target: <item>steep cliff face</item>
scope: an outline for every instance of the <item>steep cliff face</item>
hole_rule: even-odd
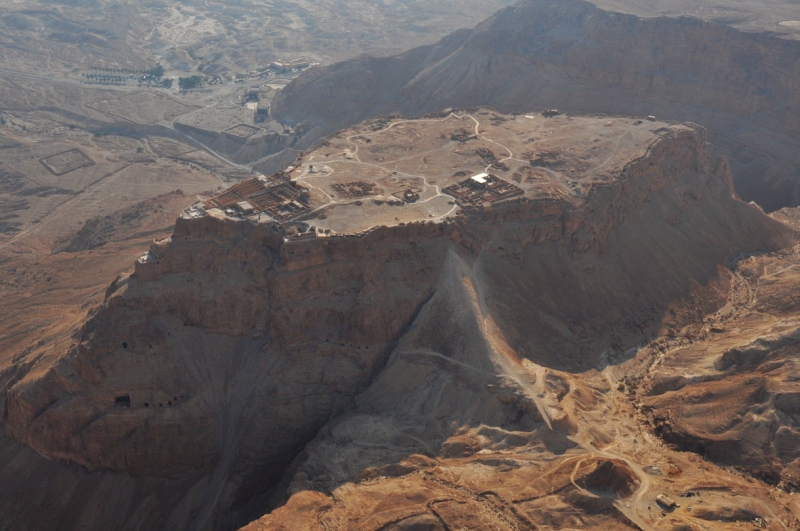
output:
[[[528,0],[499,12],[471,32],[459,31],[435,45],[388,57],[363,56],[331,66],[311,70],[293,82],[273,102],[273,115],[285,122],[307,122],[319,126],[305,139],[306,145],[325,134],[375,115],[396,113],[410,115],[439,111],[445,108],[491,105],[505,112],[523,112],[531,109],[553,107],[574,113],[601,112],[694,121],[708,128],[711,140],[732,163],[738,192],[747,200],[755,200],[769,211],[798,203],[798,142],[800,131],[792,118],[800,107],[794,80],[800,68],[800,42],[757,33],[746,33],[721,24],[688,18],[643,18],[604,11],[585,1]]]
[[[286,240],[283,226],[210,218],[178,221],[172,239],[152,244],[152,259],[113,284],[104,305],[92,313],[67,353],[50,367],[39,367],[8,390],[4,422],[8,435],[47,457],[72,461],[86,468],[189,481],[194,485],[170,512],[169,528],[224,528],[265,511],[267,497],[294,458],[330,420],[353,406],[355,396],[369,388],[352,410],[358,414],[382,414],[413,391],[407,382],[429,380],[421,389],[436,391],[434,365],[412,375],[403,356],[413,351],[433,353],[478,368],[496,363],[493,352],[503,351],[512,378],[523,359],[555,371],[582,371],[609,363],[658,328],[666,306],[719,275],[719,267],[741,252],[777,249],[792,241],[792,231],[735,197],[727,163],[709,151],[702,131],[685,130],[665,135],[610,183],[593,187],[580,205],[570,200],[522,200],[444,220],[379,227],[357,236]],[[450,421],[462,425],[497,422],[506,414],[503,400],[493,398],[479,408],[467,407],[485,381],[467,382],[452,401],[439,403],[435,422],[414,436],[433,450],[449,437]],[[331,485],[352,478],[356,464],[330,474]],[[571,423],[553,407],[550,422],[569,433]],[[410,413],[397,417],[408,427],[416,418]]]
[[[219,514],[266,492],[306,441],[371,381],[393,345],[431,291],[443,250],[435,237],[441,232],[438,226],[408,227],[404,233],[366,243],[360,238],[330,249],[303,247],[295,260],[289,257],[294,250],[276,246],[273,227],[220,222],[210,218],[197,222],[178,222],[171,245],[156,249],[163,254],[154,271],[145,270],[114,283],[107,302],[76,336],[76,345],[47,372],[20,383],[8,400],[5,425],[9,434],[50,458],[68,459],[92,470],[108,469],[133,474],[179,479],[190,475],[209,483],[189,494],[195,525],[229,526],[237,515]],[[221,490],[222,506],[212,504]]]
[[[595,193],[585,207],[593,214],[552,232],[516,224],[503,214],[483,222],[504,220],[490,242],[472,254],[450,249],[434,294],[393,351],[383,372],[346,412],[326,425],[298,458],[287,477],[287,504],[246,527],[248,531],[301,528],[314,529],[363,527],[388,530],[468,528],[523,529],[579,527],[583,529],[678,529],[692,521],[693,512],[664,521],[649,510],[656,492],[706,485],[696,464],[651,448],[646,436],[628,429],[619,408],[633,407],[625,395],[616,403],[613,367],[600,373],[568,363],[586,357],[600,370],[636,355],[625,348],[654,320],[660,321],[664,302],[689,291],[693,283],[714,279],[726,292],[731,280],[717,261],[728,252],[708,251],[743,230],[760,239],[747,225],[763,216],[731,198],[728,173],[704,157],[703,146],[689,135],[654,147],[650,158],[629,167],[628,174],[636,177]],[[745,520],[782,509],[766,508],[756,493],[714,473],[722,486],[736,491]],[[688,164],[710,178],[702,187],[689,175],[671,178],[659,172],[680,160],[673,170]],[[731,510],[712,497],[702,509],[702,520],[722,521]],[[667,482],[658,481],[638,465],[649,462],[673,462]],[[513,260],[513,242],[529,237],[519,261]],[[591,236],[575,237],[588,227]]]

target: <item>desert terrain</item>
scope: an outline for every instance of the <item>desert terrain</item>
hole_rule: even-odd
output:
[[[147,69],[160,61],[167,69],[185,72],[198,70],[213,74],[245,72],[278,59],[289,59],[305,54],[325,63],[348,58],[363,52],[406,48],[425,42],[430,42],[452,31],[473,25],[510,2],[501,0],[486,2],[455,2],[448,0],[429,2],[378,3],[340,0],[321,2],[258,2],[249,0],[221,3],[167,1],[121,3],[104,0],[57,2],[7,2],[0,9],[0,65],[32,73],[61,71],[66,73],[96,65],[105,67]]]
[[[628,529],[655,530],[800,529],[800,415],[796,371],[800,204],[796,85],[800,12],[789,2],[595,0],[460,2],[137,2],[16,0],[0,6],[0,279],[0,529],[247,529],[354,529],[393,531],[476,529]]]
[[[80,528],[119,522],[146,528],[231,528],[274,529],[320,528],[363,529],[541,528],[724,529],[732,522],[785,530],[797,525],[788,461],[769,482],[668,438],[648,381],[659,377],[662,344],[676,351],[704,335],[696,330],[703,315],[729,314],[726,301],[740,309],[744,288],[733,260],[752,253],[789,253],[795,230],[736,198],[728,165],[710,149],[700,126],[621,117],[573,117],[550,111],[510,116],[479,107],[415,119],[385,117],[339,132],[274,175],[252,178],[219,192],[198,195],[177,220],[171,237],[156,239],[110,287],[75,285],[73,294],[92,294],[87,318],[77,331],[63,320],[20,354],[4,372],[5,481],[22,465],[59,477],[48,490],[29,480],[15,482],[15,495],[3,502],[27,507],[9,527]],[[54,256],[122,251],[134,256],[135,238],[120,242],[115,226],[135,226],[136,212],[158,206],[155,201],[89,223]],[[35,508],[51,502],[62,487],[86,499],[61,498],[56,515],[43,519]],[[108,489],[123,493],[127,503],[95,511]],[[192,202],[177,192],[161,197],[159,205]],[[794,420],[778,416],[791,432]]]
[[[694,122],[708,128],[709,138],[732,164],[737,191],[746,200],[755,201],[769,212],[797,204],[798,135],[793,117],[798,106],[795,87],[800,49],[790,11],[796,8],[737,2],[738,9],[698,4],[689,12],[702,18],[653,15],[674,15],[681,9],[678,2],[659,2],[656,8],[645,8],[643,3],[625,3],[635,15],[602,9],[606,4],[575,0],[560,2],[529,0],[499,11],[470,32],[455,32],[439,42],[389,56],[366,55],[305,72],[272,100],[272,116],[282,123],[306,123],[305,141],[312,143],[337,130],[378,115],[399,114],[410,116],[441,111],[446,108],[489,105],[507,113],[521,113],[531,109],[555,108],[575,114],[601,113]],[[329,106],[326,98],[335,98],[337,105]]]

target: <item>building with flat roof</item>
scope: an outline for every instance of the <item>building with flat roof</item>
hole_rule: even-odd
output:
[[[473,182],[478,184],[482,186],[486,186],[488,183],[488,179],[489,175],[486,173],[480,173],[470,178]]]

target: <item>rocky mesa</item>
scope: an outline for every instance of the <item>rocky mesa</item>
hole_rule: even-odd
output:
[[[550,112],[508,116],[484,107],[417,118],[384,117],[333,134],[281,173],[241,183],[186,210],[177,221],[171,239],[154,242],[133,273],[117,279],[56,362],[19,372],[6,388],[3,423],[6,433],[45,457],[77,464],[90,472],[99,470],[183,482],[182,497],[154,501],[169,524],[150,522],[148,529],[234,528],[260,516],[293,494],[277,519],[315,491],[326,492],[360,481],[430,469],[443,460],[467,459],[478,453],[517,451],[519,459],[490,465],[516,471],[522,461],[577,459],[554,475],[565,489],[561,503],[593,514],[593,525],[651,525],[639,506],[655,495],[639,463],[607,448],[615,438],[602,424],[602,403],[611,388],[599,371],[631,358],[631,349],[659,333],[667,321],[679,328],[693,317],[669,315],[669,308],[702,289],[710,290],[703,307],[712,312],[724,304],[712,286],[729,286],[728,264],[740,254],[773,251],[791,245],[797,233],[736,196],[728,163],[711,149],[702,127],[608,116],[575,117]],[[455,501],[381,517],[371,529],[407,518],[448,520],[485,502],[464,496]],[[509,507],[499,518],[511,528],[537,524]],[[417,494],[410,505],[421,508],[437,496],[436,488]],[[544,504],[534,512],[553,516],[563,509]],[[599,506],[594,492],[609,492]],[[634,498],[633,510],[618,500]]]
[[[409,116],[440,111],[445,108],[489,105],[508,113],[553,107],[576,114],[597,112],[695,122],[707,128],[710,140],[731,163],[739,195],[770,211],[797,204],[798,132],[794,119],[798,105],[795,76],[800,55],[800,41],[779,33],[782,27],[772,18],[786,12],[771,5],[769,14],[748,17],[747,31],[725,24],[725,12],[734,20],[735,10],[720,6],[698,6],[698,12],[716,12],[709,21],[690,17],[636,16],[603,9],[585,0],[526,0],[501,10],[472,30],[459,30],[437,43],[394,55],[366,55],[309,71],[287,86],[273,101],[273,115],[282,122],[307,127],[306,143],[374,116],[394,113]],[[640,5],[633,11],[668,12],[672,3],[660,3],[657,9]],[[632,7],[634,2],[597,2],[603,6]],[[759,28],[766,19],[774,25],[774,30]]]

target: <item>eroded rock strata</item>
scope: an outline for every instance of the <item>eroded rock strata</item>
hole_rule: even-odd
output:
[[[31,371],[8,389],[4,418],[5,433],[47,457],[77,463],[87,468],[195,482],[172,514],[171,528],[226,528],[267,511],[267,497],[290,470],[282,489],[289,494],[312,488],[330,490],[344,483],[392,472],[373,468],[388,465],[414,470],[429,467],[431,458],[455,459],[470,456],[483,448],[537,448],[551,456],[599,446],[602,430],[580,426],[578,413],[596,408],[609,385],[598,380],[571,385],[568,374],[586,373],[626,358],[625,350],[658,331],[668,307],[703,285],[728,282],[723,266],[739,253],[776,250],[790,244],[795,232],[735,197],[728,164],[710,150],[701,128],[670,125],[639,146],[618,174],[591,184],[584,195],[539,198],[529,193],[482,209],[462,209],[440,220],[380,225],[354,235],[290,236],[291,223],[262,223],[210,216],[178,220],[172,239],[152,244],[151,258],[110,286],[105,304],[92,312],[68,351],[51,366]],[[586,489],[601,484],[630,496],[642,482],[632,462],[600,453],[605,461],[585,462]],[[394,443],[365,452],[359,449],[374,444],[376,432]],[[638,522],[641,516],[614,508],[617,521]],[[402,460],[412,454],[428,455],[406,463]]]
[[[722,309],[709,315],[692,331],[693,341],[690,345],[680,336],[664,338],[658,346],[661,352],[651,352],[654,367],[643,381],[639,392],[643,411],[653,424],[656,433],[668,442],[717,462],[735,466],[770,484],[779,484],[790,491],[800,488],[800,410],[797,357],[800,334],[795,288],[798,247],[778,253],[744,258],[736,264],[734,295]]]

